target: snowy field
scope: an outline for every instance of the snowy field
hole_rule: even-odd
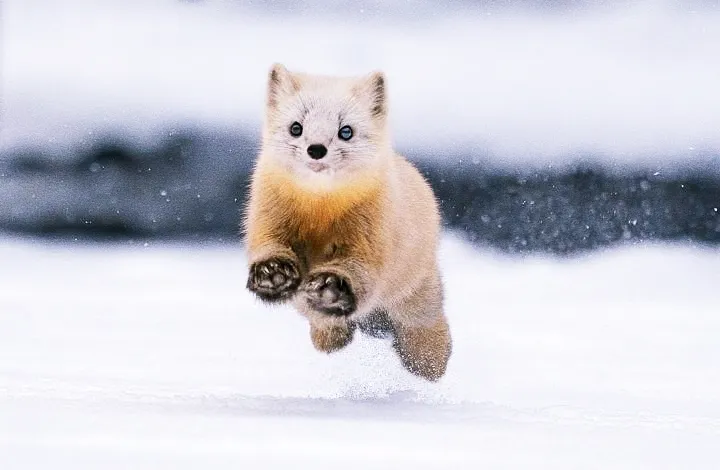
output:
[[[400,469],[404,468],[715,469],[720,441],[720,321],[717,285],[720,251],[667,245],[629,247],[564,261],[542,258],[507,258],[475,250],[447,234],[440,254],[447,285],[447,310],[456,343],[447,375],[439,384],[426,384],[405,373],[386,342],[361,337],[346,350],[329,357],[312,350],[305,321],[288,309],[262,307],[244,290],[245,262],[241,247],[172,245],[61,245],[6,238],[0,245],[0,465],[3,470],[33,469],[286,468]]]
[[[328,357],[312,349],[306,322],[288,308],[264,308],[245,291],[246,263],[240,245],[58,243],[0,236],[0,470],[83,469],[383,469],[716,469],[720,439],[720,302],[717,297],[720,250],[669,244],[636,245],[565,260],[542,257],[509,257],[478,250],[447,233],[441,254],[454,347],[447,374],[439,384],[429,384],[406,374],[387,342],[359,336],[349,348]],[[611,169],[669,167],[720,171],[720,12],[714,2],[681,1],[585,2],[594,7],[548,12],[471,8],[425,0],[382,2],[317,2],[309,11],[282,11],[283,2],[136,0],[0,0],[0,157],[39,148],[51,158],[70,159],[108,138],[151,148],[170,132],[187,127],[258,136],[268,68],[276,60],[301,71],[341,74],[383,69],[388,78],[393,136],[399,146],[425,154],[483,156],[495,167],[549,170],[589,159]],[[4,198],[13,211],[42,207],[34,192]],[[60,188],[73,182],[60,177],[46,184]]]

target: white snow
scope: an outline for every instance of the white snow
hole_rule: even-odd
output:
[[[31,144],[60,148],[81,143],[105,132],[123,131],[136,140],[177,123],[257,131],[262,117],[267,70],[277,60],[297,70],[332,74],[363,73],[378,67],[388,74],[393,129],[400,146],[432,148],[440,154],[449,146],[473,145],[479,154],[488,153],[495,163],[514,165],[562,163],[584,154],[605,164],[663,163],[708,164],[720,149],[720,11],[709,2],[592,2],[601,7],[572,9],[560,14],[464,8],[435,2],[393,3],[388,18],[348,7],[345,15],[322,16],[323,2],[307,13],[308,4],[292,13],[261,14],[262,6],[250,9],[239,2],[36,0],[4,0],[2,5],[3,75],[3,125],[0,148]]]
[[[473,249],[450,234],[445,236],[440,255],[447,288],[447,310],[454,337],[454,353],[446,377],[438,384],[428,384],[405,373],[386,342],[359,336],[348,349],[328,357],[312,350],[305,321],[287,308],[264,308],[244,290],[245,262],[241,246],[52,244],[5,238],[0,244],[0,463],[2,470],[34,469],[267,468],[464,468],[641,469],[714,468],[720,434],[720,321],[717,292],[720,251],[663,244],[627,247],[562,261],[543,257],[509,258]]]

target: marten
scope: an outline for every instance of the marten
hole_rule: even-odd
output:
[[[445,373],[452,347],[449,325],[443,311],[444,291],[437,258],[441,221],[438,204],[432,189],[416,167],[393,150],[388,123],[388,104],[385,74],[378,70],[363,76],[343,77],[292,72],[280,64],[274,64],[269,71],[265,114],[260,151],[254,167],[243,224],[249,267],[247,288],[268,305],[289,302],[309,320],[311,341],[316,349],[330,354],[350,344],[356,329],[376,337],[390,337],[405,369],[430,381],[438,381]]]

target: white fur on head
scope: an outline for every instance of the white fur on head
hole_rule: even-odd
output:
[[[374,71],[367,76],[358,86],[357,91],[359,95],[368,97],[371,101],[371,110],[375,118],[380,119],[385,119],[387,115],[387,103],[385,77],[383,73],[379,71]]]
[[[263,158],[270,159],[275,164],[297,175],[297,180],[313,188],[330,188],[351,180],[358,174],[375,173],[389,162],[392,151],[387,127],[387,103],[385,77],[381,72],[374,72],[362,77],[335,77],[290,72],[281,64],[274,64],[269,72],[266,122],[263,134]],[[328,154],[318,160],[311,159],[307,152],[307,147],[314,144],[325,145]],[[343,126],[351,126],[353,137],[346,142],[337,135]],[[289,129],[295,121],[302,126],[302,134],[298,136],[291,135]]]
[[[271,66],[268,78],[268,91],[267,104],[270,109],[276,108],[280,101],[289,97],[299,90],[299,85],[297,81],[282,64],[276,63]]]

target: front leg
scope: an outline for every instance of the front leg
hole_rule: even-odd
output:
[[[246,287],[264,302],[273,303],[281,302],[290,299],[297,291],[302,275],[299,261],[296,254],[290,249],[277,245],[260,250],[252,255]]]
[[[300,289],[305,297],[308,306],[313,310],[327,315],[346,316],[351,314],[355,311],[357,306],[355,295],[348,279],[341,274],[325,271],[311,273]]]
[[[371,288],[370,281],[371,277],[362,262],[351,259],[340,259],[313,267],[301,284],[298,289],[302,310],[308,310],[325,315],[346,317],[352,314],[364,303]]]

